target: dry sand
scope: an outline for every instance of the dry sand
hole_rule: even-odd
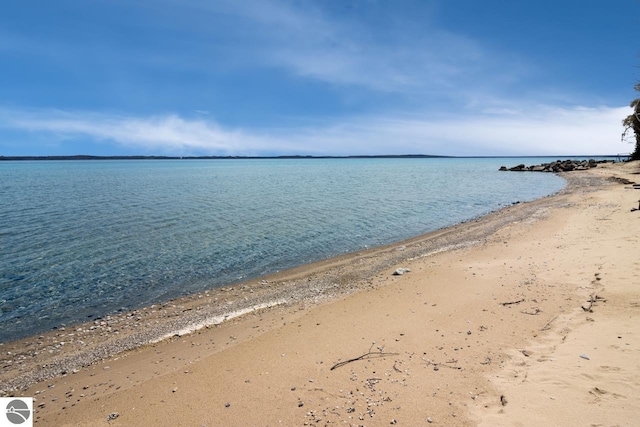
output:
[[[640,252],[640,211],[636,211],[640,192],[628,184],[606,179],[614,176],[640,182],[638,162],[612,165],[570,174],[568,190],[549,198],[512,207],[480,219],[399,244],[307,266],[259,281],[201,295],[0,346],[2,354],[0,377],[5,394],[36,397],[36,425],[221,426],[365,425],[520,426],[633,426],[640,420]],[[230,313],[274,302],[279,304],[216,324]],[[139,347],[140,343],[167,335],[171,338]],[[412,270],[400,276],[391,275],[398,266]],[[174,332],[207,326],[179,337]]]

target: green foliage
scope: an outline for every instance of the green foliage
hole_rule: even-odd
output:
[[[634,112],[623,119],[622,123],[624,130],[622,134],[622,140],[626,138],[630,131],[633,131],[635,138],[635,149],[631,156],[633,160],[640,160],[640,98],[637,98],[630,102],[630,107],[633,108]],[[634,85],[634,89],[640,93],[640,81]]]

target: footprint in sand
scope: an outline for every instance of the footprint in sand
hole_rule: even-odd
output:
[[[589,390],[589,394],[591,394],[594,399],[590,402],[592,403],[596,403],[600,401],[604,397],[616,399],[625,398],[626,400],[626,396],[616,393],[609,392],[596,386]]]

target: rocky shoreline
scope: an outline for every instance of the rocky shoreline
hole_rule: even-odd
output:
[[[614,160],[603,160],[597,161],[593,158],[588,160],[558,160],[553,162],[536,165],[527,166],[524,164],[520,164],[516,166],[509,168],[505,166],[501,166],[499,170],[502,171],[514,171],[551,172],[555,173],[562,172],[587,170],[598,166],[598,164],[607,163],[614,163]]]

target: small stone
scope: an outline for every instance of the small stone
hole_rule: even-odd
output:
[[[226,408],[228,408],[232,405],[231,404],[227,402],[225,405]]]
[[[406,273],[410,272],[412,271],[408,268],[397,268],[393,273],[393,275],[402,275]]]
[[[305,404],[301,401],[298,402],[298,407],[303,407],[304,405]]]
[[[432,423],[433,421],[431,417],[428,417],[427,420],[428,423]]]
[[[508,402],[505,396],[503,395],[500,396],[500,401],[502,406],[506,406]]]
[[[586,360],[590,360],[589,356],[585,354],[581,354],[579,357],[584,359]]]
[[[119,413],[117,412],[113,412],[109,414],[107,418],[107,421],[111,421],[117,419],[119,417]]]

